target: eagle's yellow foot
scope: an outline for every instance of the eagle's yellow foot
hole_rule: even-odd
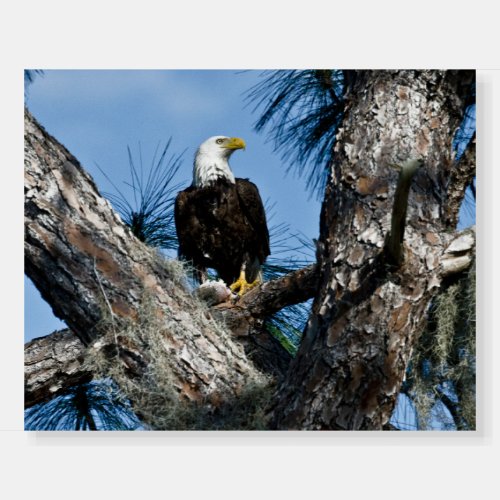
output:
[[[261,283],[261,280],[258,278],[251,283],[247,283],[245,273],[246,272],[242,271],[237,281],[230,285],[230,290],[233,292],[237,292],[240,297],[248,291]]]

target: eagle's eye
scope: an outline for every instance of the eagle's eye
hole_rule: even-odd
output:
[[[224,139],[220,138],[218,139],[216,139],[216,143],[218,144],[222,144],[224,141]]]

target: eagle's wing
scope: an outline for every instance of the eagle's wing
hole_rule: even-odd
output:
[[[193,257],[191,248],[192,244],[191,238],[192,232],[192,226],[195,215],[193,211],[193,206],[190,202],[192,188],[188,188],[179,192],[175,200],[174,211],[174,217],[176,230],[179,244],[178,251],[179,257],[184,257],[191,260]]]
[[[259,192],[255,184],[247,179],[236,178],[236,185],[237,191],[241,204],[242,208],[246,217],[252,226],[258,238],[259,244],[259,253],[258,257],[262,264],[270,253],[269,235],[264,208]]]

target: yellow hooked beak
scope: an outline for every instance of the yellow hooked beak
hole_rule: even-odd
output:
[[[232,150],[241,149],[245,149],[246,145],[244,140],[240,138],[234,137],[228,139],[227,140],[223,146],[224,148]]]

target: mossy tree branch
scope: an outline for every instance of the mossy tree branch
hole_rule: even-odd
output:
[[[237,337],[237,341],[242,344],[249,357],[262,370],[280,378],[284,375],[292,357],[271,334],[263,328],[262,322],[265,317],[288,305],[304,301],[313,296],[317,285],[317,267],[312,265],[263,284],[260,291],[255,288],[236,303],[228,302],[215,306],[210,309],[214,315],[222,319]],[[33,405],[50,399],[74,384],[86,382],[94,376],[85,365],[86,349],[81,340],[68,328],[31,341],[25,345],[25,406],[29,407]]]

